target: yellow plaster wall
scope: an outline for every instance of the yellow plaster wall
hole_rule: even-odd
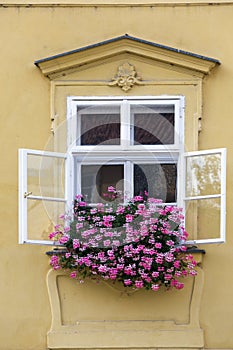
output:
[[[232,100],[233,56],[232,33],[233,4],[229,2],[216,6],[201,5],[195,6],[159,6],[79,6],[75,7],[43,6],[8,6],[6,1],[0,8],[0,28],[1,50],[0,59],[1,95],[1,147],[0,197],[1,201],[1,236],[0,240],[1,256],[0,274],[1,278],[0,298],[1,302],[0,331],[0,348],[4,350],[36,350],[47,349],[46,334],[50,327],[51,317],[45,279],[48,268],[48,259],[45,255],[46,247],[27,245],[17,245],[17,221],[18,169],[17,154],[18,148],[44,149],[50,136],[50,83],[33,64],[35,60],[94,43],[127,33],[137,37],[219,59],[222,64],[203,80],[203,114],[202,129],[199,139],[199,149],[227,147],[228,151],[227,190],[227,243],[220,245],[205,245],[206,254],[203,263],[205,280],[200,311],[200,324],[204,331],[204,347],[209,348],[233,348],[232,330],[233,318],[232,289],[233,289],[232,270],[233,259],[232,248],[233,239],[231,234],[233,201],[232,180],[233,163],[232,122],[233,109]],[[95,88],[90,92],[95,95]]]

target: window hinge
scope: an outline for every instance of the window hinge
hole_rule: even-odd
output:
[[[50,129],[52,134],[54,135],[55,133],[55,118],[59,115],[55,114],[54,117],[51,117],[51,128]]]

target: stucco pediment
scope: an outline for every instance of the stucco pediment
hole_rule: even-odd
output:
[[[125,34],[125,35],[67,52],[35,61],[36,66],[40,68],[43,74],[51,79],[55,79],[59,77],[83,71],[84,69],[96,67],[104,63],[109,63],[118,60],[130,60],[148,62],[153,63],[153,65],[173,71],[182,71],[186,74],[196,75],[201,76],[209,73],[213,67],[221,63],[216,59],[207,57],[166,46],[134,37]]]

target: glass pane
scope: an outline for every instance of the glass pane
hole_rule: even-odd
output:
[[[33,240],[46,240],[50,241],[48,237],[50,233],[54,230],[54,225],[60,222],[59,217],[60,215],[65,213],[65,202],[57,202],[37,200],[27,199],[28,211],[28,239]]]
[[[131,123],[133,126],[132,131],[134,136],[131,138],[135,144],[153,145],[174,144],[175,137],[174,136],[174,131],[175,119],[174,106],[170,105],[165,106],[163,105],[133,105],[131,112]]]
[[[111,186],[115,187],[118,191],[124,191],[124,184],[123,186],[124,178],[124,165],[123,164],[119,165],[81,165],[81,185],[82,193],[87,201],[94,203],[106,201],[108,199],[104,195],[107,191],[108,187]]]
[[[27,169],[28,192],[32,192],[32,195],[39,196],[53,197],[60,198],[64,198],[65,186],[65,159],[45,156],[33,155],[28,155],[28,171]]]
[[[207,239],[212,239],[220,237],[220,215],[221,207],[220,198],[210,198],[212,199],[195,200],[186,202],[186,209],[185,213],[186,221],[186,229],[189,235],[188,240]]]
[[[120,145],[120,106],[84,106],[78,109],[78,117],[80,125],[80,140],[76,143],[83,145]]]
[[[169,203],[176,202],[176,193],[177,171],[177,165],[173,163],[174,164],[134,164],[134,195],[143,195],[146,190],[150,197],[161,199],[165,202]]]
[[[209,154],[205,155],[188,157],[186,160],[186,177],[187,175],[186,184],[186,197],[192,196],[196,196],[217,194],[221,194],[221,154]]]

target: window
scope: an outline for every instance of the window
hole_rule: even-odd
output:
[[[184,97],[113,98],[96,99],[69,97],[67,105],[67,154],[26,150],[20,150],[20,216],[20,243],[50,243],[46,237],[47,231],[53,229],[53,221],[57,222],[57,217],[72,205],[75,195],[81,193],[85,196],[85,200],[92,205],[107,200],[104,194],[109,186],[113,186],[124,193],[128,198],[148,192],[150,196],[162,199],[164,203],[171,205],[177,205],[185,208],[187,225],[190,229],[192,240],[199,243],[224,241],[225,223],[225,150],[216,150],[184,154]],[[215,218],[216,230],[216,235],[209,231],[205,237],[207,228],[205,216]],[[36,226],[40,227],[38,233],[38,238],[34,233]],[[38,220],[41,225],[34,225]]]
[[[182,150],[183,120],[183,98],[159,99],[131,99],[97,100],[93,101],[87,100],[78,100],[70,98],[69,107],[72,112],[69,122],[69,133],[71,137],[69,147],[74,163],[74,193],[81,193],[85,195],[88,202],[93,204],[107,199],[103,195],[106,191],[108,186],[112,185],[123,192],[129,197],[142,194],[146,191],[152,196],[159,197],[166,203],[176,204],[177,200],[177,178],[179,155]]]

